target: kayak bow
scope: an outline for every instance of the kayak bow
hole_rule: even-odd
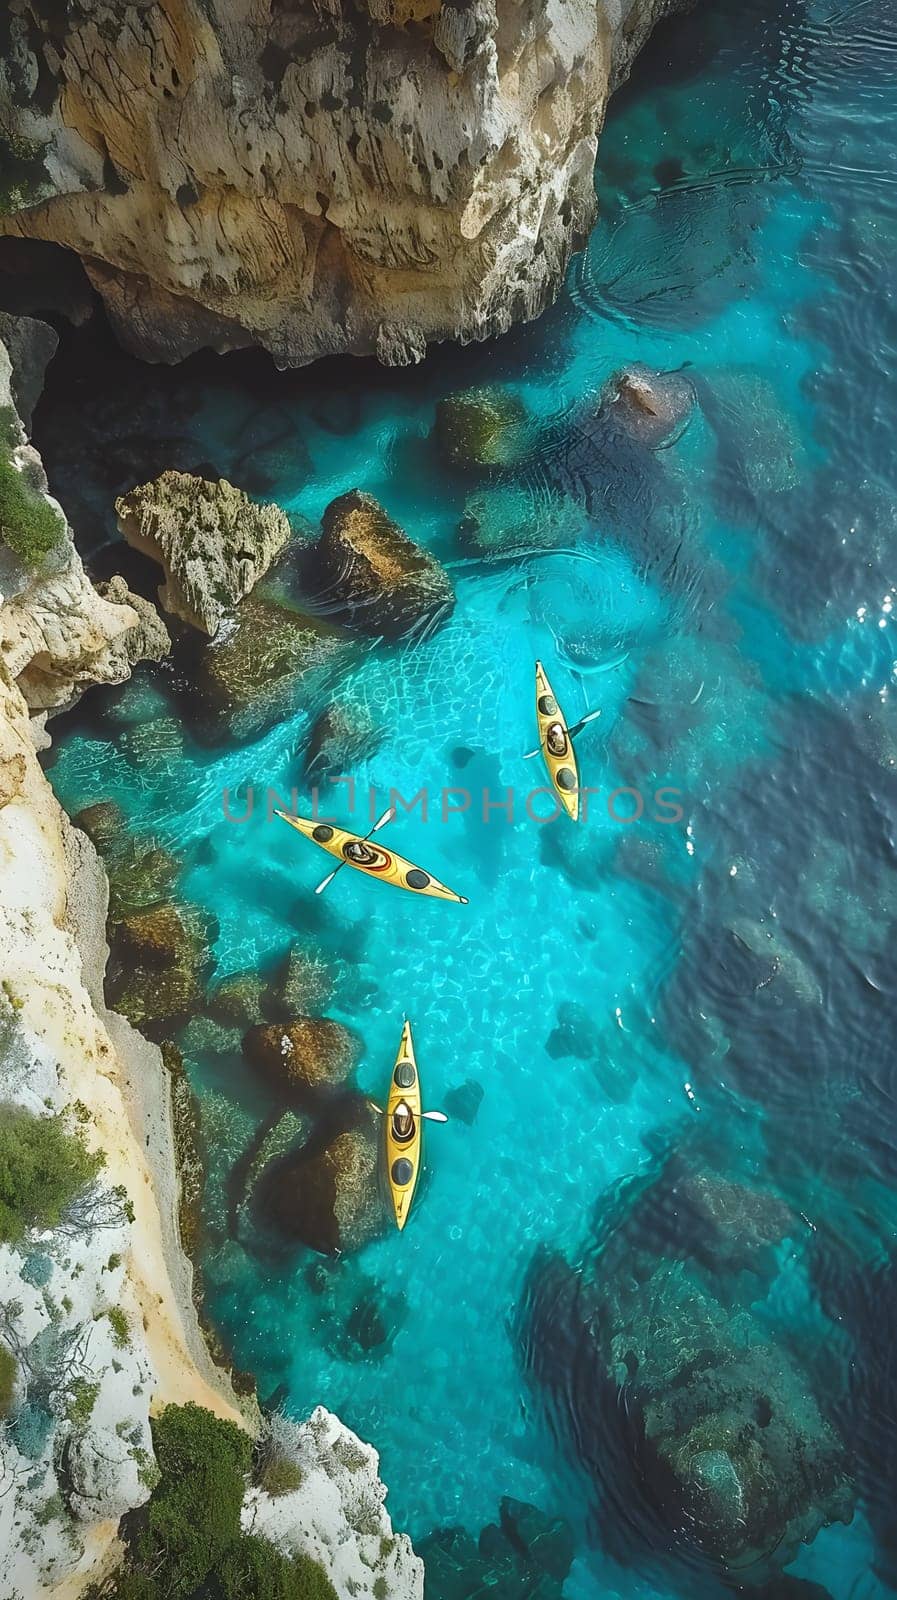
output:
[[[278,809],[275,814],[339,860],[374,878],[421,895],[467,904],[467,899],[455,893],[437,879],[402,856],[379,844],[331,824],[293,816]]]

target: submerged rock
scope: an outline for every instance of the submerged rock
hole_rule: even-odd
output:
[[[695,403],[694,385],[683,372],[662,372],[637,363],[616,373],[602,395],[601,408],[606,412],[612,411],[615,426],[647,447],[654,448],[666,442],[687,422]]]
[[[564,1001],[557,1008],[558,1025],[550,1034],[546,1043],[546,1051],[553,1060],[570,1056],[583,1060],[590,1060],[596,1058],[601,1046],[601,1035],[600,1030],[585,1006],[578,1002]]]
[[[438,401],[434,434],[444,460],[450,465],[466,471],[480,472],[516,466],[525,459],[531,442],[531,428],[523,401],[511,390],[496,385],[460,391]]]
[[[205,979],[211,964],[211,944],[218,931],[212,918],[197,909],[172,902],[161,902],[114,915],[111,924],[111,959],[106,981],[110,1002],[136,1026],[158,1037],[161,1032],[186,1021],[203,1004]]]
[[[444,1098],[444,1109],[451,1119],[460,1121],[469,1126],[473,1125],[484,1097],[484,1091],[481,1085],[474,1080],[470,1079],[463,1084],[449,1091]]]
[[[564,1582],[572,1566],[575,1553],[573,1530],[564,1518],[548,1516],[533,1505],[506,1497],[501,1500],[499,1523],[485,1526],[476,1541],[463,1527],[440,1529],[419,1544],[418,1549],[425,1562],[427,1600],[470,1600],[470,1596],[489,1595],[491,1600],[562,1600]]]
[[[796,422],[786,408],[768,377],[757,368],[731,367],[703,374],[700,387],[702,405],[717,437],[720,469],[725,479],[725,493],[730,496],[733,482],[740,482],[751,495],[779,494],[795,487],[805,471],[805,451]]]
[[[290,716],[324,690],[331,677],[347,664],[354,647],[338,629],[266,598],[252,595],[244,601],[230,630],[204,650],[197,665],[194,686],[197,698],[191,701],[197,732],[215,737],[228,736],[238,740],[249,739]]]
[[[283,1023],[256,1025],[249,1030],[242,1043],[246,1060],[263,1075],[275,1091],[286,1092],[304,1099],[318,1091],[338,1088],[349,1079],[361,1056],[361,1040],[342,1024],[327,1018],[299,1017]]]
[[[600,1486],[605,1534],[619,1558],[636,1535],[662,1550],[686,1543],[715,1571],[754,1584],[765,1582],[828,1523],[851,1520],[855,1496],[844,1446],[820,1408],[808,1374],[752,1309],[753,1289],[735,1310],[717,1296],[719,1269],[739,1268],[794,1225],[791,1213],[772,1198],[673,1164],[653,1184],[634,1184],[605,1214],[596,1249],[576,1271],[557,1254],[536,1261],[527,1297],[526,1346],[530,1369],[545,1388],[560,1428]],[[703,1273],[695,1264],[691,1242],[708,1234]]]
[[[588,529],[589,521],[583,506],[562,494],[543,489],[533,490],[523,485],[504,485],[479,489],[467,498],[458,532],[461,546],[471,554],[486,557],[504,557],[532,550],[554,549],[574,545]]]
[[[265,981],[255,969],[230,974],[220,980],[209,992],[207,1003],[208,1013],[214,1020],[234,1026],[246,1027],[257,1024],[264,1010]]]
[[[352,626],[365,633],[397,639],[411,628],[444,616],[454,606],[454,591],[446,572],[431,554],[413,542],[372,496],[356,489],[333,500],[324,512],[321,537],[310,555],[310,573],[321,591],[321,598],[345,614]]]
[[[269,983],[265,996],[265,1004],[271,1015],[280,1021],[306,1013],[323,1010],[333,997],[336,985],[331,966],[318,945],[310,942],[292,945],[287,955]]]
[[[355,1263],[341,1259],[338,1263],[319,1261],[309,1265],[304,1275],[305,1286],[314,1298],[313,1322],[315,1330],[326,1348],[343,1361],[381,1360],[391,1350],[395,1336],[405,1319],[408,1299],[402,1290],[390,1291],[383,1284],[363,1273]]]
[[[275,1164],[259,1183],[258,1201],[261,1214],[283,1234],[322,1254],[357,1250],[383,1230],[385,1215],[378,1184],[380,1119],[361,1096],[349,1096],[340,1104],[338,1119],[309,1144]]]
[[[379,726],[366,706],[360,704],[337,701],[326,707],[314,723],[306,750],[305,765],[306,774],[317,780],[351,773],[357,765],[375,753],[383,739],[385,731]]]
[[[163,566],[166,581],[158,593],[162,607],[213,637],[221,623],[260,578],[290,537],[290,525],[285,513],[275,505],[258,506],[225,479],[213,482],[176,471],[170,471],[116,499],[120,529],[128,543]]]

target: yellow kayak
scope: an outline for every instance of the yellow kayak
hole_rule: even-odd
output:
[[[422,1101],[410,1025],[406,1019],[391,1081],[384,1123],[385,1171],[397,1227],[401,1231],[408,1220],[422,1161]],[[413,1116],[413,1131],[407,1140],[397,1138],[393,1124],[394,1112],[403,1101]]]
[[[438,880],[397,853],[367,839],[330,824],[292,816],[277,809],[275,814],[341,861],[368,875],[397,887],[426,896],[467,904],[467,899],[455,893]]]
[[[555,697],[541,663],[536,661],[536,707],[540,745],[552,785],[571,819],[577,821],[579,812],[579,779],[577,763],[567,723]]]

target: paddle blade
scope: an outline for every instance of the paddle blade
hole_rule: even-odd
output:
[[[421,1112],[421,1119],[444,1124],[450,1120],[446,1114],[438,1111]]]
[[[372,1099],[368,1098],[368,1104],[377,1114],[381,1116],[385,1114],[383,1108],[376,1103]]]
[[[339,866],[330,873],[315,887],[315,895],[322,893],[328,887],[339,870]]]
[[[535,757],[540,754],[540,749],[539,747],[525,754],[522,759],[527,760],[533,759]]]
[[[375,833],[394,819],[396,815],[396,806],[390,806],[373,826],[371,833]]]
[[[569,731],[571,738],[575,738],[578,734],[587,724],[601,716],[602,712],[600,708],[589,713],[578,721]]]

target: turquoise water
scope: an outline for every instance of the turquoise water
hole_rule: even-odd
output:
[[[806,1224],[799,1242],[782,1248],[773,1283],[737,1291],[800,1359],[856,1459],[862,1501],[851,1526],[824,1530],[789,1569],[843,1600],[883,1593],[881,1487],[895,1456],[874,1425],[893,1406],[897,1381],[880,1322],[894,1310],[894,985],[889,908],[894,836],[894,369],[893,252],[897,237],[892,44],[878,0],[841,9],[820,4],[717,6],[664,26],[611,108],[596,176],[603,214],[555,310],[490,348],[436,351],[422,370],[389,374],[359,361],[284,376],[243,357],[148,373],[106,348],[87,367],[77,339],[59,360],[36,430],[52,476],[100,570],[123,562],[108,519],[112,493],[168,464],[173,446],[229,476],[248,443],[282,433],[289,443],[271,498],[314,522],[336,493],[362,486],[450,569],[458,600],[450,620],[419,644],[360,649],[335,696],[368,709],[384,740],[354,771],[359,809],[349,817],[345,786],[320,795],[320,807],[361,830],[372,785],[375,810],[426,787],[432,811],[399,816],[389,841],[470,899],[467,907],[397,895],[348,872],[315,901],[327,859],[263,815],[266,785],[310,808],[300,755],[316,705],[247,747],[195,743],[148,755],[132,730],[173,712],[182,666],[140,670],[126,690],[91,700],[60,727],[49,770],[70,810],[107,796],[186,861],[179,892],[217,917],[216,976],[269,963],[310,930],[340,977],[331,1014],[364,1036],[359,1086],[381,1096],[407,1013],[430,1105],[470,1078],[484,1090],[476,1121],[429,1130],[427,1174],[410,1225],[337,1264],[337,1310],[324,1316],[305,1254],[227,1229],[224,1175],[276,1107],[237,1052],[186,1051],[212,1151],[204,1261],[208,1312],[237,1363],[299,1414],[322,1401],[379,1447],[394,1522],[417,1538],[456,1522],[477,1533],[509,1493],[574,1522],[578,1555],[564,1591],[572,1600],[680,1593],[683,1576],[636,1536],[625,1554],[595,1526],[594,1494],[523,1373],[519,1321],[525,1275],[540,1245],[579,1259],[602,1194],[679,1148],[786,1198]],[[487,564],[466,556],[456,533],[472,485],[445,468],[430,437],[439,398],[483,381],[507,384],[541,425],[541,444],[510,475],[537,526],[551,488],[571,490],[588,523],[574,547]],[[600,471],[576,432],[582,409],[622,364],[687,370],[701,404],[669,448]],[[533,659],[541,655],[569,718],[602,707],[577,744],[582,772],[602,794],[580,826],[530,816]],[[353,1360],[333,1330],[366,1279],[386,1306],[392,1342]],[[606,794],[623,784],[645,796],[645,816],[628,826],[608,816]],[[227,823],[220,797],[255,785],[258,803],[245,826]],[[651,796],[664,784],[681,792],[682,822],[657,822]],[[514,816],[478,814],[482,788],[515,791]],[[471,811],[440,819],[441,790],[468,785]]]

